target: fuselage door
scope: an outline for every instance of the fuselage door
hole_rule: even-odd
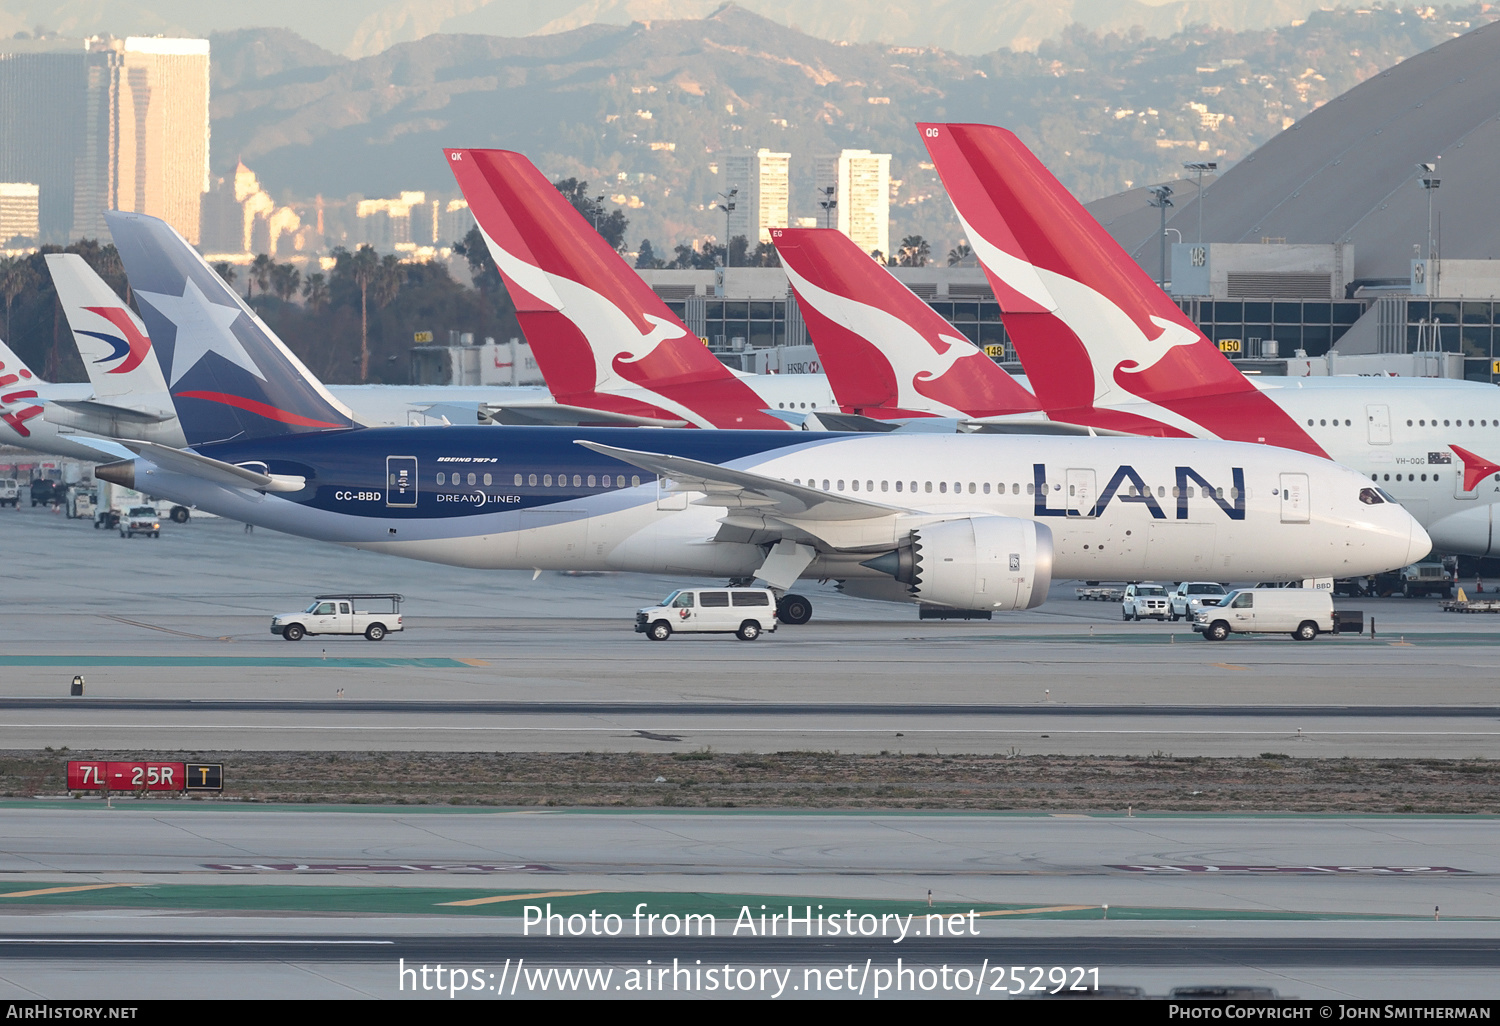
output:
[[[1282,473],[1280,477],[1281,523],[1310,523],[1309,478],[1307,474],[1293,473]]]
[[[1465,490],[1466,466],[1460,458],[1450,468],[1454,481],[1454,497],[1463,500],[1475,500],[1479,494],[1478,487],[1486,478],[1482,478],[1475,482],[1476,486],[1473,490]]]
[[[1094,507],[1097,496],[1095,471],[1091,469],[1067,469],[1066,474],[1067,500],[1066,505],[1068,517],[1090,518],[1094,516]]]
[[[412,508],[417,506],[418,493],[417,476],[417,458],[408,456],[389,456],[387,460],[387,476],[386,503],[387,507]]]
[[[1389,406],[1384,404],[1371,404],[1366,406],[1369,445],[1390,445],[1392,442]]]

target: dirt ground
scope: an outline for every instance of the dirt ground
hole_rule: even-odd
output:
[[[1500,813],[1500,760],[1301,759],[1274,752],[1251,758],[987,756],[789,752],[766,755],[704,751],[668,754],[331,753],[201,752],[78,752],[64,751],[0,751],[0,796],[18,798],[65,796],[67,760],[148,760],[223,763],[225,788],[218,800],[288,803],[462,805],[493,806],[996,810],[1431,813]],[[183,801],[175,794],[154,794],[152,800]]]

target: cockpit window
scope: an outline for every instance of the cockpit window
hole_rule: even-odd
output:
[[[1361,490],[1359,498],[1362,503],[1369,505],[1373,505],[1382,504],[1387,501],[1380,489],[1366,487]]]
[[[1393,495],[1383,488],[1377,488],[1376,491],[1386,502],[1394,504],[1399,504],[1399,501]]]

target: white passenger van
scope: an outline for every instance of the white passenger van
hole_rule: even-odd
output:
[[[1193,630],[1202,634],[1205,640],[1224,640],[1231,633],[1288,633],[1297,641],[1311,641],[1320,633],[1333,633],[1335,629],[1331,591],[1300,588],[1279,588],[1275,589],[1243,589],[1232,591],[1216,606],[1203,608],[1194,615]]]
[[[641,609],[637,612],[635,630],[655,641],[665,641],[675,632],[702,633],[734,633],[739,639],[749,641],[768,631],[775,631],[777,626],[777,606],[775,594],[767,588],[706,588],[676,590],[658,606]]]

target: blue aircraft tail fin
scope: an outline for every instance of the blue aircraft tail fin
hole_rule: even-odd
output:
[[[105,216],[163,371],[188,445],[236,438],[263,437],[356,427],[358,422],[184,239],[163,220],[138,213],[108,212]]]

